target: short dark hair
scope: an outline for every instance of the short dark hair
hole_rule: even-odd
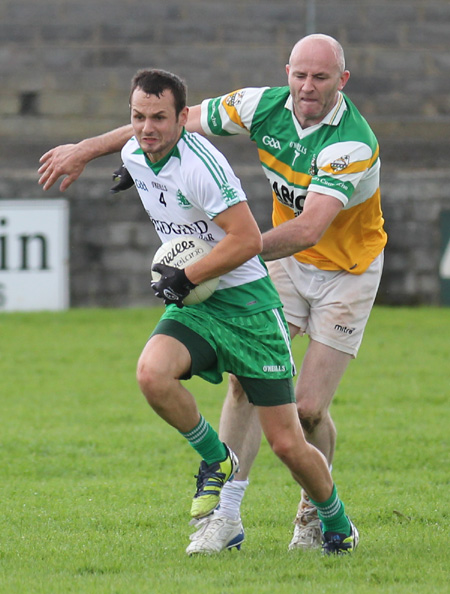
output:
[[[171,91],[174,97],[175,108],[177,117],[186,105],[187,101],[187,87],[185,82],[175,74],[163,70],[155,69],[144,70],[137,71],[132,80],[129,101],[131,106],[131,99],[134,92],[137,88],[141,89],[144,93],[160,97],[163,92],[168,89]]]

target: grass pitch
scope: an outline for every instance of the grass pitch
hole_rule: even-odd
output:
[[[340,493],[361,534],[360,546],[353,557],[323,559],[318,552],[287,551],[299,493],[289,474],[263,441],[242,508],[246,537],[241,551],[224,552],[218,556],[188,558],[184,552],[190,538],[189,511],[198,461],[195,452],[147,406],[135,382],[135,364],[141,350],[162,309],[116,310],[74,310],[58,313],[0,314],[0,511],[0,592],[6,594],[118,594],[214,592],[235,594],[310,593],[448,593],[449,575],[449,359],[450,309],[431,308],[374,308],[358,359],[351,363],[335,398],[332,411],[339,433],[333,474]],[[217,427],[226,385],[213,386],[195,377],[188,384],[196,395],[201,411]],[[294,340],[294,352],[298,363],[306,346],[306,339]]]

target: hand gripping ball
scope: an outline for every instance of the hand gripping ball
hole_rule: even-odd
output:
[[[182,269],[206,256],[212,250],[212,246],[204,240],[193,236],[181,236],[170,240],[162,244],[155,254],[152,264],[160,263]],[[204,301],[209,298],[216,289],[219,283],[219,277],[208,280],[195,287],[187,296],[183,301],[183,305],[193,305]],[[157,282],[160,278],[160,274],[152,269],[152,280]]]

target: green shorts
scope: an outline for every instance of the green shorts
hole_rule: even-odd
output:
[[[184,379],[197,375],[210,382],[217,384],[222,381],[224,372],[232,373],[237,376],[246,392],[249,401],[256,405],[271,406],[295,402],[295,396],[292,378],[295,373],[288,328],[281,309],[268,310],[245,316],[231,317],[223,319],[192,307],[178,308],[173,305],[168,307],[152,334],[164,334],[176,338],[188,348],[192,361],[190,373]]]

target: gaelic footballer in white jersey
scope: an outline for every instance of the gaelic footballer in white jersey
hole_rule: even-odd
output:
[[[122,160],[134,181],[144,207],[160,238],[163,243],[179,236],[197,236],[214,246],[225,237],[225,231],[214,222],[215,216],[237,203],[248,200],[241,185],[224,156],[206,139],[200,135],[183,131],[181,137],[173,149],[162,159],[156,163],[152,163],[140,147],[135,137],[131,138],[122,150]],[[255,281],[252,288],[259,294],[258,288],[264,292],[264,299],[256,300],[251,308],[252,312],[280,305],[278,296],[269,279],[266,267],[257,255],[237,268],[220,277],[220,282],[214,295],[217,296],[222,291],[244,286]],[[238,294],[234,291],[225,298],[225,302],[241,301]]]

